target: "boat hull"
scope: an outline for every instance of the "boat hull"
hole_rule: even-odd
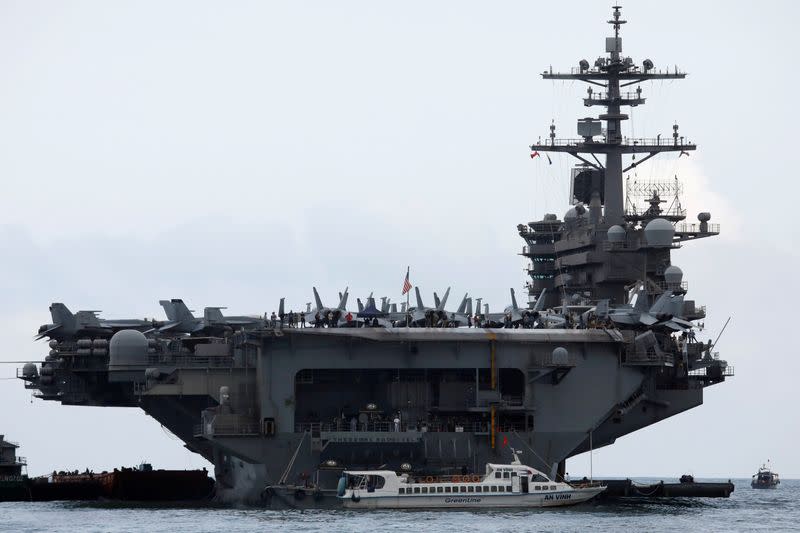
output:
[[[506,494],[486,494],[422,495],[388,496],[368,496],[358,491],[342,498],[343,507],[351,509],[440,509],[463,508],[535,508],[564,506],[580,504],[590,500],[602,492],[604,487],[571,490],[548,493]]]

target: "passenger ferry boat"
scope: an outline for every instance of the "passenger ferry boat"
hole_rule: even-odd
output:
[[[586,482],[573,484],[553,481],[540,471],[520,463],[518,453],[514,450],[514,459],[511,464],[487,464],[485,476],[474,475],[414,478],[406,473],[398,475],[395,471],[384,470],[344,471],[339,483],[337,494],[346,508],[376,509],[485,508],[511,508],[544,507],[572,505],[588,501],[602,492],[606,487],[599,483]]]

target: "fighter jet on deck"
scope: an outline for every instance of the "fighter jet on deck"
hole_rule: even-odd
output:
[[[472,300],[466,293],[464,296],[456,311],[452,312],[444,311],[444,312],[448,325],[452,327],[466,327],[469,323],[469,319],[468,317],[472,315]]]
[[[511,305],[506,307],[502,313],[486,313],[485,318],[484,316],[485,324],[489,327],[501,327],[507,324],[506,318],[510,317],[510,325],[513,326],[522,323],[529,310],[519,308],[516,300],[514,288],[510,288],[511,301]],[[537,305],[540,300],[543,301],[541,297],[537,301]]]
[[[637,326],[652,327],[663,326],[676,331],[680,331],[694,327],[692,323],[682,318],[683,308],[683,294],[670,290],[663,292],[649,308],[646,289],[641,284],[629,303],[609,310],[607,315],[614,323],[630,326]]]
[[[312,286],[316,308],[305,313],[305,318],[307,323],[316,326],[318,313],[320,325],[325,321],[328,314],[331,314],[335,325],[346,323],[345,317],[347,314],[346,306],[349,295],[348,288],[342,293],[340,293],[340,300],[339,305],[335,308],[331,308],[324,306],[318,293],[316,288]]]
[[[99,310],[81,310],[74,314],[62,303],[52,303],[50,307],[51,316],[53,323],[43,325],[39,328],[36,340],[46,337],[57,340],[72,338],[78,335],[99,336],[109,336],[122,329],[134,329],[146,332],[161,324],[155,320],[137,319],[105,320],[98,317]]]
[[[263,317],[251,316],[223,316],[222,310],[227,307],[206,307],[204,310],[204,315],[203,319],[205,323],[205,328],[222,327],[227,327],[235,329],[245,328],[245,329],[261,327],[265,327],[265,321]],[[279,316],[283,314],[283,305],[284,299],[281,299]]]
[[[414,286],[415,291],[417,306],[409,308],[408,312],[409,320],[409,325],[416,326],[423,326],[428,325],[435,326],[444,316],[444,310],[449,294],[450,290],[449,286],[441,300],[436,296],[437,306],[433,308],[424,306],[418,287]]]
[[[248,329],[265,326],[265,321],[262,317],[234,316],[225,317],[221,311],[225,307],[205,307],[203,317],[195,317],[192,312],[181,299],[172,299],[159,301],[169,321],[157,328],[157,332],[172,334],[198,334],[202,333],[212,335],[240,329]],[[281,314],[283,311],[283,299],[281,299]]]

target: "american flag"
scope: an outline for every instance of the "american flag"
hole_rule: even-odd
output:
[[[409,292],[412,287],[412,285],[409,280],[410,267],[409,267],[403,283],[402,295],[404,295]]]

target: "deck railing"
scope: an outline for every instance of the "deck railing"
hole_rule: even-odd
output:
[[[326,432],[402,432],[425,433],[455,432],[474,433],[489,433],[490,427],[488,423],[436,423],[413,425],[401,423],[397,431],[393,422],[369,422],[364,425],[357,423],[354,430],[349,422],[341,423],[327,423],[305,422],[295,424],[295,432],[300,433],[308,432],[314,434]],[[523,430],[523,428],[512,425],[497,425],[496,432],[503,433]]]
[[[631,350],[625,352],[624,357],[624,363],[631,365],[644,365],[667,366],[672,366],[674,363],[674,355],[667,353],[659,353]]]
[[[193,367],[197,367],[226,368],[234,366],[234,359],[230,356],[206,356],[176,355],[163,354],[159,355],[148,355],[148,364],[158,366]]]

